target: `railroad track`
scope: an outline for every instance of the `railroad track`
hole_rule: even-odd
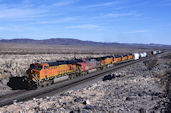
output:
[[[107,74],[109,74],[117,70],[118,69],[123,68],[130,65],[134,64],[141,61],[144,61],[156,56],[157,55],[153,56],[152,56],[144,58],[138,60],[125,63],[120,64],[107,69],[92,73],[70,80],[57,83],[50,86],[49,86],[34,90],[19,90],[12,93],[11,93],[4,95],[0,95],[0,107],[11,104],[15,101],[19,102],[20,101],[25,101],[34,98],[42,98],[46,96],[51,96],[58,93],[62,92],[66,90],[74,87],[86,82],[91,81],[99,77],[103,76]]]
[[[28,90],[16,90],[8,92],[1,94],[0,95],[0,101],[4,99],[5,98],[9,98],[7,97],[13,96],[26,92]]]

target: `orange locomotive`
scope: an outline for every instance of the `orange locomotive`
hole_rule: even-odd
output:
[[[57,62],[53,62],[41,63],[37,63],[31,64],[29,69],[28,69],[26,73],[27,73],[27,78],[26,78],[28,82],[29,85],[27,85],[31,88],[37,88],[39,86],[44,87],[42,86],[53,84],[53,83],[61,81],[65,79],[68,79],[69,77],[73,77],[76,72],[78,71],[78,67],[76,63],[71,61],[59,61]],[[72,75],[73,76],[68,76],[68,75]]]
[[[122,62],[126,62],[128,59],[128,55],[122,55]]]
[[[114,58],[114,63],[117,64],[121,62],[122,61],[122,57],[119,55],[115,55]]]
[[[130,61],[134,59],[134,55],[130,53],[129,54],[123,55],[122,56],[122,62],[126,62]]]
[[[134,55],[131,53],[129,54],[128,55],[128,60],[133,60],[134,59]]]
[[[114,57],[112,56],[107,56],[105,57],[101,57],[100,64],[101,64],[101,68],[104,68],[114,66],[112,65],[114,62]]]

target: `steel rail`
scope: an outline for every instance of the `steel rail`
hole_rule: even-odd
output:
[[[7,97],[13,96],[26,92],[28,90],[14,90],[12,91],[11,91],[0,94],[0,101],[4,99],[5,98],[9,98]]]

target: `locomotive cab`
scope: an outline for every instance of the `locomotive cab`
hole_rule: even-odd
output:
[[[49,68],[49,65],[45,63],[40,63],[42,64],[34,63],[36,64],[31,64],[29,69],[27,71],[27,75],[32,75],[32,76],[36,75],[40,75],[42,72],[47,71],[45,70]],[[38,77],[39,79],[42,77]]]
[[[36,86],[40,83],[39,82],[44,75],[42,74],[45,73],[46,73],[46,69],[50,68],[49,67],[49,65],[45,63],[40,63],[42,64],[37,63],[31,64],[29,68],[26,72],[27,76],[26,78],[28,82],[29,87],[32,83],[33,84]]]

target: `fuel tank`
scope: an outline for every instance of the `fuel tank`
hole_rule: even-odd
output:
[[[55,83],[69,79],[69,76],[67,75],[65,76],[59,77],[54,79],[54,83]]]

